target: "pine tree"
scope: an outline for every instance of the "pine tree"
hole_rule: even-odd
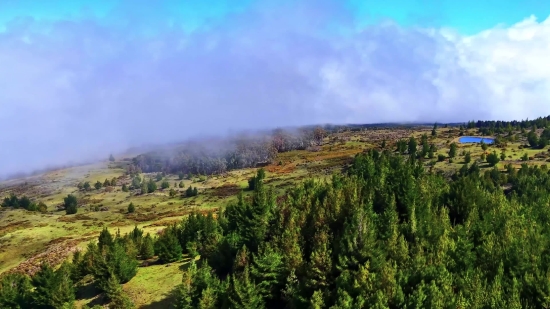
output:
[[[144,237],[143,242],[140,250],[140,254],[143,259],[149,259],[153,257],[155,253],[154,250],[154,244],[153,239],[150,235],[149,233]]]
[[[113,237],[106,227],[104,227],[102,231],[100,233],[98,241],[98,247],[100,251],[105,249],[106,250],[113,245],[114,242]]]
[[[148,193],[152,193],[156,191],[157,190],[157,186],[155,182],[154,182],[151,178],[147,184],[147,189]]]
[[[135,308],[133,303],[123,290],[120,284],[120,279],[117,278],[115,274],[111,274],[108,279],[106,284],[105,293],[107,297],[110,301],[109,308],[118,309],[131,309]]]
[[[212,287],[208,287],[202,291],[202,295],[199,301],[198,308],[199,309],[215,309],[219,308],[218,303],[217,293],[216,293],[215,289],[211,288]]]
[[[308,308],[311,309],[321,309],[325,308],[325,306],[323,296],[321,291],[318,290],[314,292],[312,298],[311,296],[310,302]]]
[[[0,278],[0,308],[9,308],[22,309],[31,307],[30,300],[32,286],[28,277],[24,275],[17,273],[13,273],[11,274],[6,274]]]
[[[414,156],[416,156],[417,150],[417,142],[415,138],[414,137],[410,137],[408,144],[408,151],[409,155]]]
[[[155,251],[159,257],[162,262],[167,263],[174,262],[180,260],[182,255],[182,249],[177,237],[177,226],[171,226],[166,228],[156,241],[155,244]]]
[[[260,293],[266,302],[274,300],[279,300],[281,296],[280,292],[284,287],[285,276],[286,277],[284,264],[283,263],[283,257],[280,253],[275,251],[270,245],[266,244],[264,247],[260,248],[258,254],[253,256],[253,265],[250,272],[254,281],[258,283],[257,287]]]
[[[90,191],[91,190],[91,186],[89,182],[85,182],[83,185],[83,189],[86,191]]]
[[[70,278],[70,272],[69,267],[65,263],[59,270],[55,271],[47,264],[43,263],[40,270],[32,278],[32,284],[35,289],[32,294],[32,308],[60,308],[67,304],[73,303],[75,299],[75,293],[73,283]]]
[[[468,164],[471,162],[471,154],[472,153],[468,152],[465,154],[464,161],[467,165]]]
[[[129,192],[129,190],[126,184],[123,184],[122,187],[122,191],[125,192]]]
[[[133,203],[131,202],[128,207],[127,211],[129,212],[127,213],[134,213],[135,211],[135,207]]]
[[[450,147],[449,156],[451,158],[455,158],[457,154],[457,144],[455,143],[451,143]]]
[[[69,194],[65,199],[64,197],[64,204],[65,210],[67,215],[72,214],[76,214],[78,210],[77,207],[78,207],[78,203],[77,198],[73,195]]]
[[[94,186],[96,190],[98,190],[102,188],[103,184],[99,181],[97,181]]]
[[[231,308],[238,309],[262,309],[266,307],[259,292],[256,286],[249,276],[249,270],[247,266],[241,274],[232,276],[231,285],[231,289],[229,297]]]
[[[190,185],[186,191],[186,197],[192,197],[193,195],[193,189]]]

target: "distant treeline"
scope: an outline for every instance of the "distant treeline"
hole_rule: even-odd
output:
[[[550,116],[545,117],[540,117],[536,119],[532,120],[512,121],[482,121],[480,120],[476,122],[474,121],[470,121],[466,124],[466,128],[471,129],[478,128],[482,134],[492,135],[496,133],[499,134],[508,133],[515,130],[524,130],[530,128],[545,128],[549,127],[550,123]]]
[[[189,174],[199,174],[206,175],[223,173],[230,170],[252,167],[273,161],[278,153],[294,150],[303,150],[315,144],[320,144],[325,135],[325,130],[319,127],[302,129],[291,132],[278,129],[268,135],[239,137],[228,140],[222,140],[188,143],[173,150],[155,151],[140,155],[133,159],[133,163],[127,171],[131,174],[138,172],[162,172],[174,174],[184,173]]]

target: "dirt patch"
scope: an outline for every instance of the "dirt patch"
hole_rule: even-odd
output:
[[[176,220],[169,220],[156,222],[149,225],[143,227],[154,227],[167,226],[180,223],[183,220],[179,219],[174,219]]]
[[[33,227],[32,223],[28,220],[25,220],[25,221],[10,223],[4,226],[0,227],[0,237],[1,237],[9,233],[13,232],[17,230],[29,228]]]
[[[225,184],[223,185],[212,189],[212,195],[214,196],[223,198],[236,195],[241,191],[240,187],[234,184]]]
[[[64,237],[51,241],[46,251],[33,256],[7,272],[8,273],[22,273],[31,276],[38,272],[42,263],[47,263],[52,266],[55,266],[60,264],[71,254],[77,250],[77,245],[81,242],[89,240],[96,237],[89,237],[76,240],[71,240]]]

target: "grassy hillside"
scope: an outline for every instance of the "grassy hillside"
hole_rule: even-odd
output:
[[[247,196],[248,180],[256,174],[257,168],[230,171],[221,175],[199,176],[183,180],[183,188],[179,187],[180,180],[177,175],[166,175],[163,180],[155,182],[160,189],[162,181],[168,181],[171,188],[141,195],[138,189],[123,193],[122,184],[130,185],[132,179],[124,172],[128,162],[119,157],[115,162],[100,162],[95,164],[69,168],[23,179],[8,181],[0,184],[0,198],[12,193],[43,202],[47,205],[47,212],[42,212],[3,208],[0,212],[0,274],[12,272],[35,273],[43,260],[55,265],[70,257],[75,250],[83,250],[89,241],[95,241],[104,227],[122,234],[128,233],[136,226],[154,235],[171,223],[178,222],[192,212],[215,212],[237,198],[237,194],[243,190]],[[439,128],[435,137],[431,136],[432,127],[347,131],[327,135],[319,148],[279,153],[273,162],[265,167],[266,175],[265,184],[281,194],[307,178],[328,179],[334,173],[340,173],[348,167],[355,155],[374,148],[382,150],[383,142],[388,150],[395,151],[397,140],[415,137],[419,142],[423,134],[429,135],[429,142],[437,147],[434,160],[425,159],[424,165],[450,175],[464,164],[464,152],[470,152],[473,163],[484,154],[504,152],[506,157],[496,166],[503,171],[505,164],[519,165],[526,163],[533,165],[545,165],[550,154],[547,149],[533,149],[524,147],[527,143],[525,137],[500,147],[492,146],[485,150],[478,144],[458,145],[457,155],[450,163],[448,158],[440,162],[436,159],[439,154],[447,157],[452,143],[459,140],[459,128]],[[166,308],[168,292],[181,282],[182,274],[180,269],[185,267],[187,261],[164,265],[149,265],[140,267],[137,275],[129,282],[124,285],[124,289],[139,308]],[[75,194],[79,201],[78,214],[66,215],[64,210],[57,210],[68,194]],[[117,178],[117,185],[93,190],[94,183]],[[96,302],[98,296],[83,293],[77,303],[81,305]],[[197,187],[199,194],[193,197],[185,197],[185,191],[189,186]],[[93,189],[89,191],[78,190],[77,184],[89,181]],[[140,174],[143,179],[155,179],[156,173]],[[128,213],[128,206],[132,202],[136,208],[135,213]],[[465,130],[464,135],[477,135],[476,130]],[[480,162],[481,170],[491,168],[487,163]],[[520,160],[524,153],[532,159],[525,162]],[[169,189],[178,191],[176,196],[170,198]]]

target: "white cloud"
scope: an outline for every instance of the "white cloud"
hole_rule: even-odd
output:
[[[323,5],[306,0],[298,11],[289,6],[259,6],[190,34],[162,25],[154,36],[141,36],[129,25],[117,29],[103,22],[91,20],[42,25],[32,21],[16,23],[0,36],[0,175],[75,160],[101,157],[138,143],[172,141],[202,134],[223,133],[230,129],[321,123],[411,121],[464,121],[472,119],[518,119],[550,115],[550,20],[538,22],[532,18],[507,28],[491,29],[467,38],[449,29],[404,29],[390,23],[341,34],[326,29],[336,18],[342,28],[355,29],[346,12],[329,0]]]
[[[490,118],[508,119],[529,118],[550,114],[550,44],[550,17],[542,22],[537,22],[536,18],[532,16],[508,28],[496,28],[487,30],[473,36],[462,38],[456,41],[456,47],[460,59],[459,64],[472,75],[480,79],[486,95],[486,105],[491,109]]]

